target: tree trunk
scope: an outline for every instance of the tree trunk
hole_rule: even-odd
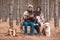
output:
[[[14,0],[9,0],[10,5],[10,9],[8,10],[10,10],[9,15],[9,22],[10,28],[13,28],[13,14],[12,16],[13,12],[13,8]]]
[[[59,27],[59,23],[58,12],[58,0],[55,0],[54,3],[54,25],[55,27]]]

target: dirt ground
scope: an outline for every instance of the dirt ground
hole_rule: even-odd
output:
[[[1,22],[0,20],[0,40],[60,40],[60,27],[56,28],[55,29],[53,24],[54,24],[53,20],[50,21],[50,22],[51,30],[51,36],[49,37],[43,36],[39,36],[35,35],[31,36],[30,35],[24,36],[23,32],[21,32],[19,28],[21,28],[19,26],[15,25],[15,21],[14,24],[14,26],[17,30],[17,36],[16,37],[8,36],[7,34],[9,26],[8,20],[7,22]],[[60,23],[60,22],[59,21],[59,23]]]

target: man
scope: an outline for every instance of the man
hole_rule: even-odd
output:
[[[34,7],[30,4],[29,4],[27,9],[24,13],[23,15],[24,23],[23,21],[24,29],[24,34],[27,34],[27,27],[30,26],[30,35],[33,35],[34,33],[34,21],[33,23],[34,19],[33,8]]]

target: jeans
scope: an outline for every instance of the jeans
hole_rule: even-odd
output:
[[[25,22],[27,21],[23,22],[24,28],[24,34],[27,34],[27,27],[30,26],[30,34],[33,35],[34,33],[34,22]]]
[[[36,23],[39,25],[35,26],[34,27],[38,34],[40,34],[40,30],[41,24],[40,23]]]

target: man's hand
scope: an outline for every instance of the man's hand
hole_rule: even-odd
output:
[[[25,14],[24,19],[27,19],[28,17],[28,15],[26,15]]]

